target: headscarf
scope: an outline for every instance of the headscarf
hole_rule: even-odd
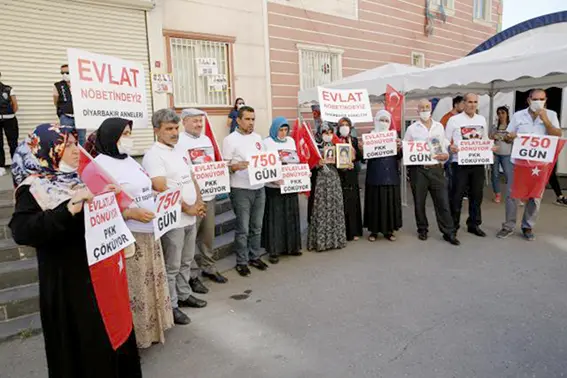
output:
[[[125,119],[115,117],[117,118],[109,118],[103,121],[98,130],[95,143],[95,147],[98,154],[103,154],[118,159],[125,159],[129,156],[126,154],[122,154],[119,152],[117,144],[125,128],[128,126],[132,127],[132,121]]]
[[[40,207],[44,210],[53,209],[72,197],[77,190],[82,189],[84,185],[76,172],[66,173],[59,171],[59,165],[65,149],[65,145],[70,133],[78,138],[75,128],[68,126],[61,126],[57,124],[41,124],[18,146],[13,157],[12,170],[14,182],[17,187],[29,184],[31,193]]]
[[[288,127],[288,136],[289,134],[289,125],[287,119],[283,117],[278,117],[273,120],[273,121],[270,128],[269,134],[272,139],[276,142],[280,143],[284,143],[285,141],[278,138],[278,133],[280,129],[284,127]]]
[[[374,131],[377,132],[384,131],[380,129],[380,118],[382,118],[386,117],[390,121],[390,125],[388,129],[389,131],[392,127],[392,118],[390,113],[386,110],[379,110],[376,114],[374,120]]]
[[[349,138],[352,131],[352,124],[353,126],[351,119],[347,117],[343,117],[338,121],[335,133],[339,141],[338,143],[348,143]],[[345,137],[340,134],[339,130],[343,121],[347,121],[349,128],[349,134]]]

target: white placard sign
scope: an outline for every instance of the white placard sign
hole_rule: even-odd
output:
[[[282,166],[278,152],[269,151],[271,152],[262,152],[256,155],[250,156],[248,169],[250,184],[252,185],[256,185],[264,183],[278,181],[282,179]]]
[[[494,157],[494,153],[492,149],[494,145],[494,140],[478,139],[473,139],[469,140],[462,140],[458,142],[458,165],[480,165],[493,164]]]
[[[208,83],[209,92],[219,92],[226,91],[228,87],[227,75],[211,75],[207,77]]]
[[[280,188],[280,192],[283,194],[305,192],[311,191],[311,181],[310,177],[311,173],[308,164],[289,164],[282,167],[283,179],[283,183]]]
[[[181,217],[181,188],[174,188],[158,194],[156,198],[156,216],[153,220],[155,241],[157,240],[166,233],[171,230],[178,227]]]
[[[556,151],[558,143],[559,137],[545,135],[523,134],[518,134],[514,141],[511,156],[512,159],[535,161],[549,163],[554,161]]]
[[[397,155],[397,135],[396,131],[386,131],[384,132],[370,133],[362,135],[363,143],[363,151],[364,159],[370,159],[383,157]]]
[[[224,161],[220,161],[218,162],[213,162],[201,164],[193,164],[192,169],[195,179],[199,186],[202,197],[213,196],[230,192],[230,179],[228,167],[228,162]]]
[[[432,165],[439,164],[439,161],[433,159],[430,150],[429,143],[426,141],[403,141],[402,145],[403,147],[403,164],[408,166],[413,165]]]
[[[84,204],[84,215],[86,247],[89,267],[112,256],[135,242],[135,239],[125,223],[117,203],[116,196],[112,191],[95,196],[92,201]]]
[[[149,127],[148,118],[148,111],[146,91],[146,79],[143,67],[141,63],[123,60],[115,57],[91,53],[86,51],[71,48],[67,50],[71,84],[71,90],[75,122],[78,127],[92,130],[97,129],[104,120],[110,117],[120,117],[133,121],[133,128]]]
[[[166,94],[173,94],[173,81],[172,74],[168,73],[151,73],[152,81],[152,88],[155,93]]]
[[[218,70],[217,59],[215,58],[196,58],[198,68],[198,72],[199,76],[219,75],[218,74]]]
[[[329,89],[318,87],[318,96],[320,107],[320,111],[322,120],[330,122],[337,122],[344,117],[348,117],[353,123],[368,122],[372,122],[373,118],[368,93],[366,89],[347,90]]]

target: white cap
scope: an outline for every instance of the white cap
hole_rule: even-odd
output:
[[[182,110],[181,117],[181,119],[188,117],[203,116],[207,114],[205,112],[195,108],[188,108],[190,109],[186,109]]]

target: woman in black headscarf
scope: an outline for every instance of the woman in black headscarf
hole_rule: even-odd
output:
[[[17,185],[15,210],[9,225],[15,241],[21,245],[28,245],[36,248],[38,263],[41,319],[45,344],[49,378],[129,378],[142,376],[134,332],[130,332],[125,341],[114,351],[98,306],[88,264],[86,248],[83,203],[91,199],[92,195],[76,173],[79,161],[76,131],[72,127],[44,124],[37,127],[17,149],[13,159],[12,170]]]
[[[151,181],[144,169],[130,156],[133,152],[132,121],[120,118],[109,118],[104,121],[97,131],[95,145],[97,154],[95,161],[105,170],[127,195],[134,199],[134,203],[123,211],[123,216],[136,241],[131,252],[126,254],[126,263],[131,307],[138,348],[149,348],[153,343],[165,341],[164,331],[173,326],[173,318],[163,254],[160,242],[155,240],[152,221],[156,210]]]

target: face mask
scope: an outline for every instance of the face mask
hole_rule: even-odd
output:
[[[63,173],[72,173],[77,171],[77,167],[73,167],[63,161],[60,161],[59,166],[59,171]]]
[[[390,126],[390,122],[388,121],[379,121],[378,127],[379,125],[379,130],[377,131],[386,131],[388,130]]]
[[[431,111],[423,111],[419,113],[420,119],[423,121],[428,121],[430,119],[431,115]]]
[[[322,137],[323,141],[327,143],[331,143],[332,139],[332,135],[324,134]]]
[[[67,73],[63,74],[62,75],[63,80],[69,82],[70,80],[70,75]]]
[[[117,146],[120,154],[124,154],[131,155],[134,149],[134,139],[131,137],[122,137],[119,141],[118,145]]]
[[[340,126],[339,131],[340,134],[344,137],[348,136],[350,131],[350,127],[348,126]]]
[[[532,100],[530,104],[530,109],[534,112],[536,112],[542,109],[544,109],[545,101],[537,100]]]

